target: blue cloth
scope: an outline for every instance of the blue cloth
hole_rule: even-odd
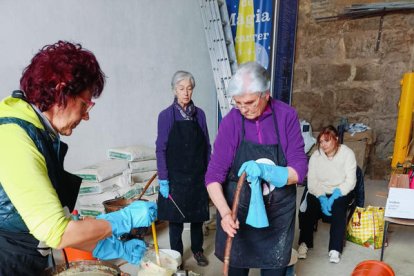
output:
[[[327,216],[331,216],[332,215],[329,210],[329,206],[328,197],[327,199],[326,195],[322,195],[324,196],[320,196],[319,199],[321,205],[321,209],[323,213]]]
[[[333,203],[335,200],[342,196],[342,194],[339,188],[335,188],[332,194],[328,200],[328,211],[331,211]]]
[[[93,256],[100,259],[105,260],[110,260],[114,259],[121,258],[133,264],[139,264],[146,250],[146,246],[145,242],[139,239],[132,239],[128,241],[124,242],[120,241],[113,235],[111,237],[101,240],[97,244],[93,251]]]
[[[169,181],[167,180],[159,180],[158,182],[160,186],[160,190],[159,190],[161,194],[164,198],[168,198],[169,192]]]
[[[263,198],[260,179],[256,177],[256,178],[252,180],[250,185],[251,189],[251,195],[249,208],[247,217],[245,222],[255,228],[263,228],[269,226],[269,222],[267,216]]]
[[[96,219],[102,219],[106,220],[111,223],[112,229],[112,234],[118,237],[125,233],[129,233],[132,228],[145,227],[150,226],[152,222],[156,219],[157,215],[157,207],[156,203],[147,201],[134,201],[134,202],[122,209],[118,211],[106,214],[102,214],[96,217]]]
[[[287,184],[288,176],[288,171],[287,167],[281,167],[281,166],[258,163],[255,161],[251,160],[242,164],[239,170],[238,175],[239,176],[245,171],[247,175],[247,180],[251,182],[254,179],[258,177],[279,188],[283,187]]]

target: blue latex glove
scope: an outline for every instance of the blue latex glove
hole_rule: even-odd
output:
[[[322,195],[324,196],[320,196],[319,199],[321,206],[322,211],[326,216],[330,216],[332,215],[328,209],[329,205],[328,198],[327,199],[326,195]]]
[[[255,161],[251,160],[243,163],[239,170],[238,174],[239,178],[244,171],[245,171],[247,175],[247,180],[250,182],[256,178],[259,177],[269,183],[279,188],[284,186],[287,184],[288,176],[288,171],[287,167],[281,167],[281,166],[258,163]]]
[[[334,201],[340,197],[342,196],[342,194],[339,188],[335,188],[332,194],[328,200],[329,205],[328,206],[328,211],[331,211],[332,206]]]
[[[102,260],[108,260],[121,258],[133,264],[139,264],[146,250],[146,246],[145,242],[139,239],[132,239],[128,241],[124,242],[120,241],[116,237],[112,235],[111,237],[98,241],[97,245],[93,251],[93,256]]]
[[[264,203],[263,199],[263,195],[261,187],[261,182],[259,178],[255,178],[250,185],[251,189],[250,206],[249,204],[248,214],[246,219],[246,223],[256,228],[261,228],[268,227],[269,225]]]
[[[157,206],[155,202],[145,201],[134,201],[134,202],[122,209],[118,211],[106,214],[102,214],[96,217],[96,219],[102,219],[106,220],[111,223],[112,229],[112,234],[118,237],[125,233],[129,233],[132,228],[145,227],[150,226],[152,222],[156,219],[157,215]]]
[[[160,190],[159,190],[161,194],[164,198],[168,198],[169,192],[169,180],[159,180],[158,182],[160,186]]]

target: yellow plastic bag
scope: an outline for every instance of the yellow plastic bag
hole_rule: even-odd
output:
[[[367,208],[363,208],[357,207],[354,212],[348,224],[346,234],[348,240],[357,244],[374,249],[381,248],[384,230],[384,208],[372,206],[368,206]]]

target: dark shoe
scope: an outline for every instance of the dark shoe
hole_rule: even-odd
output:
[[[198,266],[207,266],[209,263],[207,259],[204,255],[203,252],[198,252],[193,255],[195,259],[197,262]]]

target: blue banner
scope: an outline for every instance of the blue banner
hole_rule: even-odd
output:
[[[256,61],[267,69],[270,65],[271,53],[272,37],[271,39],[272,27],[273,1],[269,0],[226,0],[229,15],[231,28],[235,43],[237,60],[239,64],[249,61]]]
[[[239,64],[249,61],[257,61],[270,72],[271,67],[273,63],[273,75],[271,76],[273,84],[272,91],[272,96],[289,104],[291,100],[296,33],[298,6],[298,0],[280,0],[277,12],[278,22],[274,23],[273,20],[276,16],[274,14],[274,0],[226,0],[232,32],[235,42],[237,60]],[[273,34],[273,25],[277,27],[277,46],[272,46]]]

